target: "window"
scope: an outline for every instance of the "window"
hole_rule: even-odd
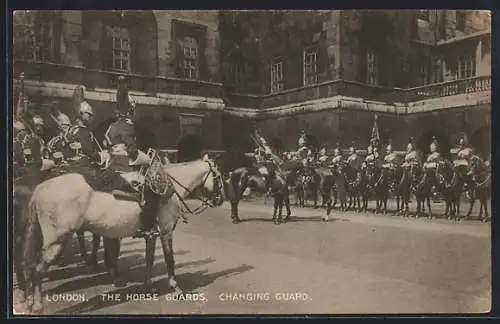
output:
[[[189,79],[198,79],[198,45],[197,40],[191,37],[185,37],[182,43],[183,53],[183,77]]]
[[[284,90],[284,86],[283,77],[284,76],[283,69],[283,62],[279,59],[277,59],[272,63],[271,68],[271,93],[276,93]]]
[[[243,68],[242,64],[237,62],[233,62],[230,66],[229,68],[229,72],[228,79],[233,83],[240,83],[243,75]]]
[[[112,52],[113,54],[112,69],[120,71],[130,72],[131,69],[130,64],[130,55],[131,51],[130,38],[129,34],[128,29],[121,27],[116,26],[114,27],[108,28],[108,36],[110,36],[112,40]]]
[[[367,70],[367,81],[366,79],[367,84],[374,85],[378,85],[378,60],[375,52],[371,50],[368,50],[367,55],[367,62],[366,66]]]
[[[476,73],[475,68],[476,66],[475,57],[476,56],[468,54],[464,54],[466,55],[461,55],[458,59],[458,78],[461,79],[467,78],[474,77]]]
[[[37,30],[38,35],[35,46],[35,60],[45,62],[55,62],[56,46],[56,40],[55,33],[54,22],[49,20],[45,20],[37,25],[38,32]]]
[[[456,29],[461,31],[465,31],[466,21],[466,11],[464,10],[456,10]]]
[[[419,10],[418,14],[418,18],[425,21],[429,21],[430,19],[430,10]]]
[[[425,85],[429,83],[429,79],[430,75],[429,70],[430,72],[429,65],[429,61],[424,58],[420,60],[418,74],[418,80],[417,78],[418,85]]]
[[[303,83],[305,86],[318,83],[318,66],[317,61],[318,53],[318,49],[319,48],[315,47],[304,50],[303,65]]]

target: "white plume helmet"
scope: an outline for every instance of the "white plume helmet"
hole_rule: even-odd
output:
[[[93,109],[87,101],[84,101],[80,103],[79,108],[79,112],[80,114],[87,113],[91,115],[94,115],[94,113]]]
[[[36,126],[44,126],[45,123],[44,122],[43,118],[41,116],[35,115],[32,119],[33,124]]]
[[[63,113],[59,113],[57,117],[56,118],[59,125],[60,126],[71,126],[72,124],[70,119],[67,115]]]
[[[413,147],[412,143],[409,143],[407,146],[407,150],[408,152],[412,151]]]
[[[339,155],[340,154],[340,150],[337,148],[335,148],[334,153],[335,155]]]
[[[392,145],[390,144],[388,144],[386,148],[387,153],[388,152],[392,152]]]
[[[369,154],[373,153],[373,148],[370,144],[367,149],[367,151]]]

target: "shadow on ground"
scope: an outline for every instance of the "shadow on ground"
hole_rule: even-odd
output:
[[[231,277],[253,269],[253,267],[245,264],[236,267],[212,273],[208,273],[208,270],[202,270],[192,273],[184,273],[176,277],[178,284],[185,292],[189,292],[211,284],[219,278],[226,277]],[[66,314],[85,313],[90,312],[124,303],[127,301],[123,299],[113,302],[103,301],[102,297],[98,295],[84,302],[58,311],[57,314]],[[140,292],[144,289],[142,284],[135,285],[110,291],[106,292],[109,294],[120,294],[121,296]],[[158,296],[162,296],[172,291],[168,284],[168,278],[165,278],[153,283],[153,284],[157,291]]]

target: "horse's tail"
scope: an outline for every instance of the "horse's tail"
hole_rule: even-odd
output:
[[[36,200],[32,198],[29,203],[28,210],[27,209],[28,214],[27,221],[25,229],[23,249],[23,267],[27,281],[32,276],[41,256],[41,254],[43,243],[43,239],[41,227],[39,222],[37,210]]]

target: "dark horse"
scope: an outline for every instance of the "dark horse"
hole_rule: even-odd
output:
[[[408,217],[409,213],[409,203],[411,192],[411,182],[410,169],[411,165],[408,163],[403,163],[403,164],[400,170],[399,177],[396,177],[396,193],[397,209],[397,213],[404,217]]]
[[[486,163],[477,156],[473,156],[470,161],[471,167],[470,165],[471,186],[469,194],[470,196],[470,203],[469,210],[466,217],[469,217],[471,213],[476,199],[480,200],[480,206],[479,217],[483,223],[489,220],[488,211],[487,207],[491,192],[491,171],[490,167],[486,165]],[[483,217],[483,209],[484,213],[485,217]]]
[[[432,195],[432,188],[436,178],[436,174],[435,169],[428,169],[424,168],[420,165],[415,164],[410,168],[411,182],[411,187],[416,199],[417,203],[417,208],[416,212],[415,217],[418,218],[425,214],[425,202],[427,205],[429,212],[428,218],[432,220],[432,213],[431,208],[430,199]]]
[[[389,172],[391,171],[386,168],[368,165],[366,169],[366,175],[368,191],[367,189],[366,192],[371,192],[375,195],[376,203],[375,214],[381,212],[385,215],[387,212],[387,203],[389,196],[389,185],[390,187],[389,178]],[[368,198],[364,194],[363,201],[365,211]]]
[[[364,189],[365,188],[364,173],[360,168],[353,167],[352,165],[346,164],[343,170],[343,175],[346,181],[347,187],[347,193],[349,198],[349,202],[348,206],[346,210],[354,209],[355,211],[358,206],[358,212],[362,210],[361,200],[361,196]]]
[[[335,179],[334,174],[330,168],[322,166],[318,166],[312,165],[309,170],[311,177],[311,188],[313,196],[314,202],[314,208],[318,208],[318,194],[321,194],[322,202],[321,206],[324,207],[328,205],[331,199],[332,191]]]
[[[453,165],[452,161],[446,160],[439,163],[436,170],[437,190],[441,193],[445,203],[445,212],[444,216],[448,219],[454,218],[456,221],[459,217],[460,207],[460,200],[462,189],[464,184]]]

